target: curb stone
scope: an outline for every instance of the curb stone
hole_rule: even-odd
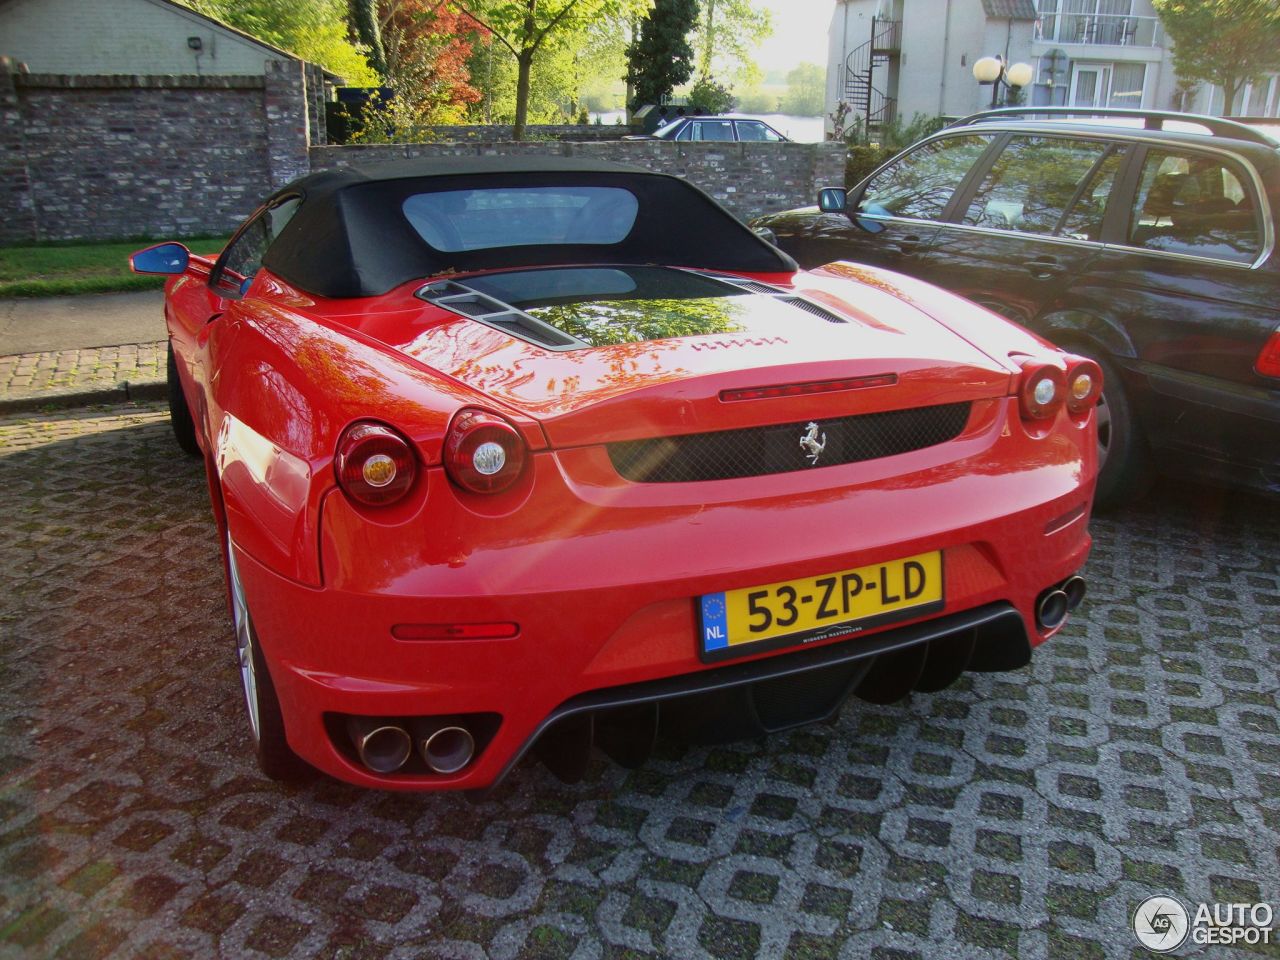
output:
[[[76,347],[32,353],[0,355],[0,412],[27,412],[50,408],[61,408],[162,399],[167,397],[166,340],[159,340],[95,347]]]
[[[163,380],[147,380],[143,381],[123,381],[112,387],[79,387],[52,389],[24,396],[0,398],[0,415],[12,413],[32,412],[47,408],[68,408],[101,404],[124,403],[167,399],[167,382]]]

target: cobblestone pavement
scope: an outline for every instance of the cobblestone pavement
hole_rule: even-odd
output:
[[[55,401],[61,396],[89,390],[111,390],[127,384],[164,382],[166,374],[166,340],[156,342],[0,356],[0,401],[36,398]]]
[[[1071,626],[1018,673],[974,677],[947,691],[886,708],[850,702],[837,725],[724,748],[668,748],[633,774],[598,760],[585,783],[564,787],[538,766],[526,763],[488,800],[367,793],[324,779],[286,789],[260,778],[250,758],[215,541],[199,464],[178,455],[157,406],[0,421],[0,595],[4,596],[0,684],[0,956],[537,957],[1066,958],[1142,957],[1128,930],[1132,908],[1149,893],[1170,892],[1190,901],[1280,901],[1280,517],[1269,502],[1194,488],[1159,492],[1139,509],[1094,523],[1093,595]],[[1277,955],[1274,946],[1253,952],[1198,947],[1203,958]]]

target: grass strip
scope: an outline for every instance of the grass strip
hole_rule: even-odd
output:
[[[133,275],[128,266],[128,255],[157,241],[138,240],[132,241],[77,244],[46,244],[0,247],[0,298],[52,296],[151,289],[163,287],[164,277]],[[217,251],[225,242],[225,237],[206,237],[184,241],[195,252]]]

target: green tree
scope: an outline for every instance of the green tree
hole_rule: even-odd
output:
[[[442,0],[378,0],[379,20],[377,26],[386,66],[384,76],[395,91],[395,102],[415,125],[459,122],[469,105],[482,97],[470,80],[468,65],[479,31],[470,19],[443,4]],[[403,118],[396,118],[396,129],[405,126]]]
[[[737,103],[732,91],[709,75],[702,75],[690,88],[688,96],[691,105],[698,113],[720,114],[732,111]]]
[[[523,139],[528,117],[533,64],[538,55],[564,36],[585,29],[590,23],[636,15],[646,11],[651,0],[448,0],[453,6],[487,31],[493,39],[510,53],[516,64],[515,101],[513,125],[513,139]]]
[[[376,85],[377,76],[367,62],[365,52],[349,40],[346,18],[348,11],[346,0],[215,0],[185,0],[192,8],[336,73],[353,85]]]
[[[378,0],[349,0],[348,19],[354,37],[366,50],[366,58],[371,68],[382,77],[387,77],[387,65],[380,28],[380,21]]]
[[[781,101],[781,108],[784,113],[797,116],[821,116],[824,105],[826,76],[824,68],[816,64],[802,63],[786,74],[787,90]]]
[[[698,0],[655,0],[653,9],[640,24],[638,34],[626,50],[627,65],[626,80],[633,90],[633,108],[648,104],[659,104],[677,85],[685,83],[692,75],[695,55],[687,38],[698,17]]]
[[[1167,33],[1174,42],[1174,66],[1180,79],[1205,82],[1221,86],[1225,95],[1225,113],[1231,114],[1239,93],[1248,82],[1257,80],[1264,74],[1280,69],[1280,4],[1273,0],[1152,0]]]
[[[759,71],[750,55],[757,45],[772,34],[772,24],[769,11],[755,8],[751,0],[701,0],[698,25],[693,40],[698,57],[697,71],[700,76],[710,75],[718,69],[735,74],[741,83],[758,79]]]
[[[775,91],[758,85],[735,91],[737,102],[736,109],[744,113],[753,114],[771,114],[781,112],[780,98]]]
[[[576,115],[583,101],[612,108],[612,90],[621,84],[601,78],[620,77],[625,65],[621,35],[608,21],[567,32],[548,42],[538,53],[536,67],[530,78],[526,117],[528,123],[559,123]],[[471,83],[480,93],[480,99],[469,107],[469,118],[473,122],[513,124],[518,74],[516,61],[497,42],[476,43],[468,61]]]

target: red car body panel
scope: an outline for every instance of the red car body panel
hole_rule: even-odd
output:
[[[1003,602],[1017,610],[1033,647],[1053,633],[1036,622],[1036,597],[1082,568],[1090,546],[1087,521],[1097,463],[1093,412],[1058,409],[1050,420],[1023,419],[1018,394],[1024,360],[1062,361],[1051,344],[957,297],[887,271],[841,263],[800,274],[742,274],[832,311],[847,323],[796,322],[796,310],[771,295],[750,294],[735,301],[742,327],[730,333],[641,341],[553,352],[414,296],[422,279],[375,297],[330,299],[306,293],[264,267],[239,299],[223,299],[211,290],[203,261],[167,284],[166,316],[179,375],[209,472],[215,514],[226,528],[292,749],[311,765],[349,782],[390,789],[484,788],[494,783],[527,748],[555,709],[581,694],[718,669],[699,658],[697,599],[704,594],[821,575],[935,550],[943,551],[945,615]],[[963,430],[945,443],[857,462],[695,483],[638,483],[622,479],[607,450],[612,442],[792,423],[958,402],[971,404]],[[501,720],[474,760],[457,774],[375,773],[359,763],[334,730],[333,716],[405,717],[492,713]],[[342,492],[333,464],[342,431],[367,418],[385,423],[408,439],[420,465],[411,490],[391,507],[364,507]],[[459,410],[479,407],[509,419],[528,445],[527,463],[515,485],[496,494],[471,493],[452,481],[444,466],[444,440]],[[727,403],[722,391],[889,374],[892,384]],[[511,637],[401,641],[392,631],[405,625],[513,623]],[[817,641],[814,648],[915,624],[911,619]],[[735,664],[777,656],[748,650]]]
[[[1088,549],[1079,472],[1088,433],[1075,425],[1054,451],[1033,450],[1033,467],[990,474],[968,474],[964,459],[913,470],[911,487],[895,489],[884,468],[835,492],[806,474],[788,476],[771,493],[744,506],[731,490],[719,491],[724,503],[682,501],[671,491],[624,491],[593,449],[537,455],[525,485],[491,513],[469,509],[441,471],[429,471],[421,508],[390,523],[372,523],[337,493],[326,499],[322,548],[325,590],[302,589],[255,563],[242,566],[263,638],[275,639],[276,682],[287,715],[301,720],[290,743],[307,761],[343,779],[397,789],[488,786],[554,707],[581,692],[710,668],[695,655],[695,597],[705,593],[842,569],[941,546],[945,551],[948,609],[965,609],[1006,597],[1022,612],[1031,636],[1042,642],[1030,610],[1043,587],[1081,568]],[[473,768],[455,777],[373,777],[335,748],[320,722],[324,712],[413,714],[493,711],[504,717],[497,737]],[[476,596],[486,597],[482,619],[519,623],[520,635],[509,639],[402,641],[392,638],[392,625],[421,622],[467,622],[477,619]],[[995,403],[971,440],[977,465],[1010,425],[1012,402]],[[846,526],[856,517],[858,550],[822,546],[822,531]],[[1009,457],[1025,456],[1036,440],[1009,429]],[[1074,512],[1077,521],[1061,527],[1054,522]],[[855,474],[859,465],[829,468]]]

